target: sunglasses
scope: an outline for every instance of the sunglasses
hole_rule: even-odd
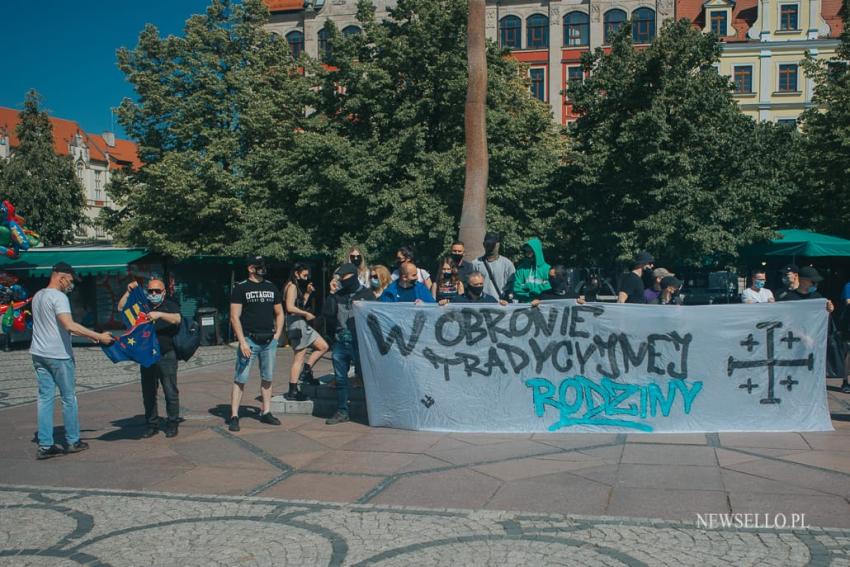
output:
[[[159,294],[164,293],[164,289],[154,289],[148,288],[147,291],[148,293],[155,294]]]

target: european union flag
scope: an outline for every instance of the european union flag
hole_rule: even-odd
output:
[[[130,292],[126,303],[121,313],[126,327],[131,328],[135,325],[140,314],[151,312],[151,305],[140,286],[136,286]]]
[[[139,363],[142,367],[146,368],[151,366],[160,360],[160,347],[153,324],[147,319],[146,314],[142,313],[136,318],[137,324],[126,333],[118,338],[110,345],[101,347],[106,356],[115,363],[129,360]]]

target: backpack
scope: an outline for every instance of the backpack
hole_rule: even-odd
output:
[[[196,320],[183,316],[177,333],[173,338],[173,347],[178,359],[185,362],[191,358],[200,346],[201,338],[200,326]]]

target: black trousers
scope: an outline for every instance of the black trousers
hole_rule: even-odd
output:
[[[175,421],[179,419],[179,391],[177,385],[177,373],[178,361],[174,350],[162,355],[160,360],[155,364],[147,368],[141,368],[141,386],[146,420],[150,426],[158,426],[159,420],[157,401],[157,393],[159,384],[161,384],[166,403],[166,410],[169,421]]]

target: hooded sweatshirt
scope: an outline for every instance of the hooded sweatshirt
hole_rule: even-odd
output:
[[[550,267],[543,257],[542,244],[538,238],[530,238],[526,244],[531,248],[534,254],[532,258],[523,258],[517,265],[514,284],[514,297],[521,302],[529,302],[540,297],[543,292],[552,289],[549,280],[549,273]]]

